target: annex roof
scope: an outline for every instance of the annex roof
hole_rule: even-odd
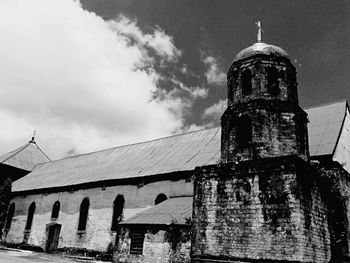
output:
[[[21,169],[23,170],[30,171],[34,168],[34,166],[40,163],[49,162],[50,158],[40,149],[34,141],[31,141],[26,144],[12,151],[1,156],[0,157],[0,163]]]
[[[176,197],[168,199],[161,203],[135,215],[123,222],[119,223],[128,225],[135,224],[155,224],[160,225],[181,224],[183,225],[187,223],[186,220],[190,219],[192,215],[192,203],[193,197],[189,196],[187,197]]]
[[[33,171],[13,184],[13,192],[70,186],[107,180],[124,179],[170,173],[180,171],[191,171],[197,166],[215,164],[220,161],[221,128],[212,128],[139,143],[117,147],[101,151],[69,157],[58,160],[37,165]],[[346,100],[312,108],[305,111],[309,114],[309,143],[311,156],[332,155],[341,129],[346,107]]]
[[[337,102],[310,108],[306,110],[310,122],[308,127],[309,141],[310,156],[332,155],[336,146],[337,141],[341,131],[343,122],[345,117],[347,104],[346,100],[342,100]]]

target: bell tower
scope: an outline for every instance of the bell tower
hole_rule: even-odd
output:
[[[222,162],[249,160],[270,157],[292,155],[297,155],[306,160],[309,156],[307,126],[307,114],[298,106],[298,99],[296,75],[296,70],[290,61],[287,54],[282,48],[261,42],[261,28],[259,22],[258,42],[239,52],[235,58],[227,74],[228,106],[221,119],[222,133],[221,155]]]
[[[222,116],[221,160],[219,164],[197,167],[194,172],[194,189],[192,223],[191,257],[192,263],[242,262],[269,263],[283,262],[288,263],[329,263],[330,247],[330,233],[328,229],[327,210],[321,187],[317,183],[316,174],[308,161],[309,157],[307,126],[307,115],[298,105],[296,70],[290,61],[286,52],[279,47],[261,42],[262,28],[258,22],[258,42],[241,51],[235,58],[227,74],[228,107]]]

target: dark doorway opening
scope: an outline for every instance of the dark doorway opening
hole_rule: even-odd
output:
[[[57,250],[59,241],[60,232],[61,228],[61,224],[48,224],[46,228],[47,234],[46,248],[46,252],[51,253],[55,252]]]

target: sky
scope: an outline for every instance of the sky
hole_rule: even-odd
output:
[[[261,20],[263,31],[263,42],[279,46],[286,50],[297,71],[299,98],[301,106],[305,108],[342,99],[350,99],[350,43],[350,0],[329,1],[315,0],[302,1],[282,0],[200,0],[83,0],[79,1],[67,0],[6,0],[0,2],[0,114],[2,122],[0,133],[0,154],[13,150],[29,141],[35,129],[37,143],[52,159],[114,147],[120,145],[138,142],[190,131],[219,126],[226,99],[226,74],[235,55],[244,48],[256,42],[256,22]]]

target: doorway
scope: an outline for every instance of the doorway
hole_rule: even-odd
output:
[[[61,224],[57,224],[53,223],[55,224],[48,224],[47,227],[47,237],[46,248],[46,252],[51,253],[57,250],[59,241],[60,232],[61,228]]]

